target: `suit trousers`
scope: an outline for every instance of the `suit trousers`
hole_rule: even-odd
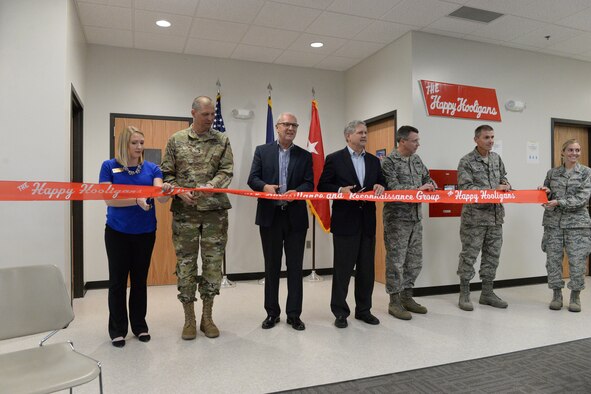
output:
[[[375,256],[375,236],[369,236],[359,233],[351,236],[337,235],[333,234],[334,259],[331,304],[331,309],[336,318],[340,316],[347,317],[350,315],[350,309],[346,301],[350,279],[352,275],[354,268],[356,269],[355,278],[355,316],[363,316],[369,314],[372,306],[372,295],[374,286],[375,274],[374,260]]]
[[[108,303],[109,307],[109,332],[111,339],[121,336],[125,337],[128,332],[128,316],[126,303],[128,275],[130,279],[129,312],[129,320],[132,331],[136,336],[141,333],[148,332],[148,327],[145,319],[147,310],[147,277],[156,236],[155,232],[140,234],[128,234],[119,232],[106,225],[105,234],[105,242],[108,259],[109,277]]]
[[[288,317],[299,317],[302,311],[303,290],[302,277],[302,270],[305,241],[307,230],[294,231],[291,227],[287,209],[283,210],[278,206],[275,210],[275,214],[271,226],[267,227],[260,226],[260,233],[265,263],[265,296],[264,305],[268,316],[279,317],[281,312],[278,299],[279,293],[279,283],[283,251],[285,250],[287,274],[288,295],[286,305],[286,313]]]

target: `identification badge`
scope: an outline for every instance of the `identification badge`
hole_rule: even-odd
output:
[[[123,168],[113,168],[112,171],[112,173],[119,173],[123,172]]]

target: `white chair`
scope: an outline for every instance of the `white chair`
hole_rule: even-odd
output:
[[[8,268],[0,268],[0,340],[22,337],[52,331],[41,342],[39,346],[13,352],[0,354],[0,393],[48,393],[68,389],[72,392],[73,387],[92,381],[98,376],[100,392],[103,393],[101,363],[76,351],[71,341],[45,345],[45,341],[61,329],[67,327],[75,317],[61,271],[56,266],[44,265]]]

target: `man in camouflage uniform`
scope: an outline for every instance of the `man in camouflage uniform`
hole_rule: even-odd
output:
[[[572,139],[565,142],[562,148],[563,165],[549,170],[545,179],[544,186],[540,188],[548,194],[548,203],[544,204],[542,250],[547,254],[546,266],[548,275],[548,285],[553,291],[553,298],[548,308],[559,311],[563,306],[562,289],[565,283],[562,277],[562,265],[564,248],[568,256],[570,279],[568,286],[571,290],[570,300],[568,309],[572,312],[581,312],[579,293],[585,288],[584,275],[586,259],[590,252],[591,246],[591,220],[587,206],[591,195],[591,169],[578,163],[581,152],[580,144],[576,140]]]
[[[194,339],[196,335],[196,326],[194,305],[197,286],[203,303],[203,310],[200,328],[206,336],[211,338],[219,336],[219,331],[212,320],[213,297],[219,293],[222,275],[221,268],[227,240],[229,199],[225,193],[212,193],[189,192],[176,195],[171,204],[173,216],[172,230],[177,260],[176,272],[179,292],[178,298],[184,306],[185,322],[182,332],[182,339]],[[190,188],[199,187],[228,188],[233,175],[233,155],[227,135],[211,128],[215,115],[214,104],[209,97],[199,96],[193,101],[191,113],[193,118],[193,124],[188,128],[177,132],[169,138],[161,168],[166,181],[174,186]],[[201,246],[202,274],[198,276],[197,258]]]
[[[458,274],[460,278],[460,287],[459,306],[461,310],[472,311],[473,307],[469,297],[470,293],[470,281],[475,275],[474,265],[479,253],[482,251],[479,275],[482,281],[482,292],[478,303],[504,309],[509,305],[493,292],[493,283],[498,265],[502,243],[502,225],[504,221],[504,207],[500,204],[464,204],[462,209],[460,235],[462,250],[459,256]],[[510,191],[511,187],[506,177],[505,166],[500,156],[492,150],[494,143],[494,131],[492,127],[487,125],[482,125],[475,129],[474,140],[477,146],[460,160],[458,167],[458,189],[463,190],[489,190],[494,189],[502,191]]]
[[[390,202],[385,203],[383,213],[384,233],[386,252],[386,291],[390,296],[389,313],[399,319],[410,320],[412,316],[409,312],[427,314],[427,308],[417,303],[412,297],[412,289],[422,267],[422,216],[420,203],[402,203]],[[396,136],[398,147],[387,157],[382,160],[382,171],[387,183],[387,190],[411,190],[434,191],[436,187],[434,182],[431,178],[428,170],[416,152],[419,146],[419,130],[411,126],[403,126],[398,129]]]

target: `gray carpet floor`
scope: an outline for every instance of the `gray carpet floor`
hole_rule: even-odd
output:
[[[323,394],[332,393],[591,393],[591,338],[478,359],[385,375],[287,391],[281,393]]]

